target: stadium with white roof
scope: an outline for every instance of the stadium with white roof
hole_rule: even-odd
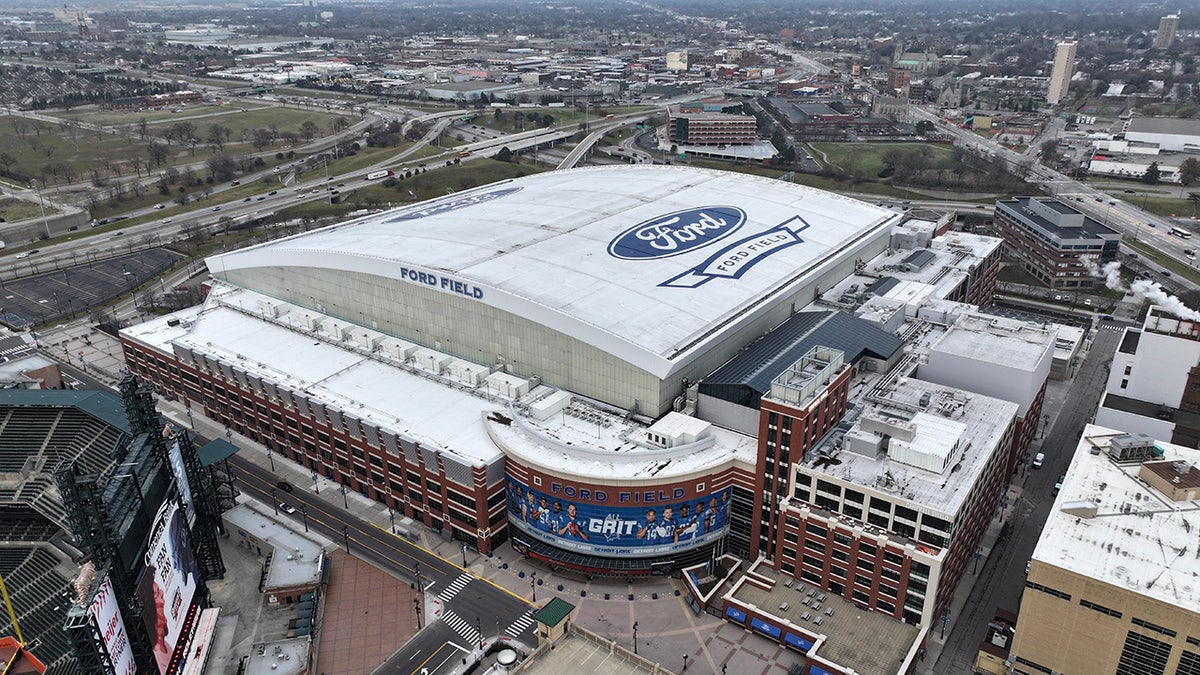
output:
[[[772,180],[722,172],[649,166],[593,169],[548,173],[500,183],[213,258],[208,265],[215,278],[343,321],[363,325],[466,360],[519,374],[653,418],[669,410],[685,378],[693,382],[815,298],[815,293],[852,273],[855,265],[885,250],[894,212],[834,194]]]
[[[823,191],[764,178],[686,167],[591,168],[530,175],[207,259],[213,287],[205,304],[122,331],[127,363],[165,392],[314,472],[486,552],[517,535],[539,554],[569,567],[646,573],[654,564],[704,558],[728,530],[731,489],[752,489],[757,440],[692,417],[693,384],[887,248],[895,212]]]

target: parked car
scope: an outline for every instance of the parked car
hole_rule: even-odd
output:
[[[276,483],[276,487],[285,492],[292,492],[293,486],[289,482],[285,481],[280,481]]]
[[[1045,453],[1037,453],[1032,463],[1033,468],[1040,469],[1043,465],[1045,458]]]
[[[286,512],[284,513],[292,514],[296,511],[295,507],[281,501],[278,506],[280,510]]]

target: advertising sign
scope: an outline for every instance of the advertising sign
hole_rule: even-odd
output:
[[[591,503],[569,499],[569,495],[546,494],[509,479],[508,490],[509,522],[527,535],[560,548],[592,555],[611,557],[645,557],[665,555],[698,547],[721,538],[727,530],[730,488],[687,499],[663,494],[652,503],[623,506]]]
[[[172,472],[175,478],[177,487],[186,508],[187,523],[194,524],[196,519],[194,503],[178,440],[172,440],[168,450],[168,456]]]
[[[110,578],[105,576],[89,608],[89,613],[101,635],[104,649],[116,675],[135,675],[136,669],[128,637],[123,619],[119,612],[118,603]]]
[[[182,512],[174,502],[167,502],[161,507],[153,523],[146,556],[146,570],[139,585],[139,595],[146,609],[143,617],[153,645],[153,653],[160,675],[166,675],[172,656],[181,638],[182,629],[197,588],[198,568],[190,544],[189,536]]]

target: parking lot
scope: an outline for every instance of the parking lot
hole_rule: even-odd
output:
[[[0,280],[0,317],[13,328],[23,328],[42,324],[63,317],[87,313],[90,309],[123,293],[127,293],[169,268],[183,257],[179,254],[162,248],[154,248],[121,255],[109,259],[90,262],[11,280]]]

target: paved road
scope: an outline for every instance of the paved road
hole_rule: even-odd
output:
[[[1031,556],[1054,501],[1052,486],[1066,470],[1085,425],[1094,413],[1108,376],[1109,367],[1122,333],[1117,327],[1103,325],[1096,333],[1087,356],[1062,400],[1053,402],[1061,405],[1042,444],[1046,457],[1044,467],[1038,470],[1026,469],[1024,489],[1006,531],[998,541],[980,572],[961,616],[955,617],[947,644],[933,671],[936,675],[960,675],[970,672],[980,644],[996,607],[1017,611],[1025,580],[1025,565]]]

